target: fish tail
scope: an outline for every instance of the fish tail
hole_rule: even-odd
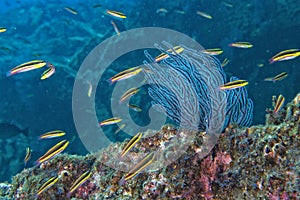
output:
[[[14,75],[10,72],[12,71],[8,71],[6,74],[7,77],[12,76],[10,75]]]
[[[114,83],[111,78],[106,80],[108,81],[106,82],[108,82],[110,86],[114,84]]]

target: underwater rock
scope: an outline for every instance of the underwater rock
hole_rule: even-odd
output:
[[[41,164],[40,166],[26,169],[12,178],[12,182],[0,184],[0,199],[34,199],[39,188],[51,177],[59,177],[58,181],[51,187],[40,194],[38,199],[67,199],[68,192],[75,180],[85,172],[91,170],[92,175],[69,196],[73,199],[183,199],[250,199],[254,197],[258,199],[299,199],[300,190],[299,186],[300,160],[299,146],[300,142],[299,126],[300,116],[299,93],[296,98],[277,114],[269,113],[266,125],[253,126],[246,128],[229,125],[219,138],[219,142],[205,158],[200,158],[201,146],[207,135],[198,133],[192,143],[179,159],[167,166],[162,167],[158,170],[140,174],[126,181],[122,181],[125,172],[115,170],[102,163],[115,162],[115,160],[110,160],[111,156],[119,154],[128,141],[113,144],[97,153],[84,156],[77,156],[65,154],[60,155],[51,160]],[[130,150],[134,152],[143,151],[148,152],[159,146],[168,147],[168,139],[177,135],[191,134],[187,131],[178,130],[170,125],[166,125],[154,136],[152,130],[144,135],[151,134],[153,137],[143,138]],[[275,125],[270,122],[275,118],[280,123]]]

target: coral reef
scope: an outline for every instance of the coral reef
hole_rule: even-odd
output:
[[[92,176],[69,196],[73,199],[180,199],[248,199],[254,198],[259,199],[299,199],[300,190],[299,186],[300,164],[299,140],[300,104],[300,93],[294,100],[278,113],[274,114],[269,110],[267,115],[266,126],[261,125],[245,128],[229,125],[219,139],[218,143],[206,157],[201,157],[202,145],[207,135],[198,133],[192,143],[179,159],[167,166],[146,173],[142,173],[126,181],[122,181],[125,172],[115,170],[102,163],[117,162],[109,158],[120,153],[126,142],[113,144],[99,152],[82,157],[65,154],[60,155],[36,167],[25,169],[19,174],[14,176],[10,184],[4,183],[0,185],[0,195],[5,199],[34,199],[40,186],[51,177],[59,176],[58,182],[37,197],[40,199],[67,199],[68,191],[74,181],[82,174],[88,170],[92,170]],[[169,148],[168,141],[177,135],[190,134],[191,132],[179,130],[169,125],[165,125],[160,131],[150,137],[142,138],[132,150],[133,154],[139,151],[149,152],[159,146]],[[144,134],[153,134],[154,130]]]

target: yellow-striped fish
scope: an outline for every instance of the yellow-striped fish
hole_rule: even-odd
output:
[[[43,80],[48,78],[54,74],[55,72],[55,68],[52,64],[48,62],[48,67],[49,67],[46,71],[42,72],[44,73],[42,74],[40,79]]]
[[[118,28],[114,22],[114,21],[111,20],[111,24],[112,24],[114,29],[118,36],[120,35],[120,32]]]
[[[182,53],[184,50],[184,48],[180,46],[176,46],[172,49],[174,49],[174,51],[171,49],[167,50],[167,51],[168,53],[163,53],[162,53],[156,57],[155,58],[155,62],[158,62],[164,59],[169,58],[169,54],[167,54],[170,53],[173,54],[173,55]]]
[[[140,132],[138,133],[133,137],[132,138],[126,145],[122,151],[121,153],[121,157],[125,156],[128,151],[142,138],[142,133]]]
[[[79,14],[78,13],[75,9],[69,7],[65,7],[64,9],[69,12],[75,15]]]
[[[128,107],[133,110],[137,112],[141,112],[142,110],[139,106],[132,104],[127,104]]]
[[[121,124],[117,130],[115,131],[115,135],[116,134],[122,130],[126,125],[127,124]]]
[[[285,97],[284,99],[283,95],[280,94],[277,99],[276,102],[274,109],[274,111],[272,112],[276,113],[281,109],[285,101]]]
[[[0,27],[0,33],[5,32],[6,32],[7,29],[3,27]]]
[[[9,76],[19,73],[25,72],[36,69],[43,67],[47,64],[47,62],[42,60],[32,60],[34,61],[30,61],[17,66],[9,71],[8,71],[6,75]]]
[[[223,53],[223,50],[219,48],[214,48],[212,49],[208,49],[202,50],[203,53],[214,56],[215,55],[219,55]]]
[[[24,164],[26,165],[28,161],[31,157],[31,153],[32,151],[28,146],[26,149],[26,154],[24,160]]]
[[[287,77],[288,75],[288,73],[287,72],[283,72],[273,77],[265,78],[264,81],[273,81],[274,82],[279,81]]]
[[[199,11],[198,11],[195,13],[207,19],[212,19],[212,16],[207,13]]]
[[[39,136],[39,139],[46,139],[60,137],[65,135],[65,132],[64,132],[60,130],[54,130],[56,131],[51,131],[43,134]]]
[[[53,177],[51,178],[42,185],[39,189],[36,196],[37,197],[43,192],[52,186],[58,181],[58,177]]]
[[[132,77],[138,74],[142,71],[142,68],[138,67],[134,67],[129,69],[128,69],[121,72],[115,75],[109,79],[111,84],[118,81],[127,79]]]
[[[120,101],[120,103],[124,101],[138,92],[140,90],[137,88],[132,88],[128,90],[121,96]]]
[[[229,45],[230,47],[245,48],[249,48],[253,47],[253,44],[252,44],[248,42],[233,42],[235,43],[230,43]]]
[[[60,153],[65,150],[69,143],[69,141],[65,140],[64,140],[60,142],[47,151],[44,155],[37,160],[36,163],[38,165],[48,160],[49,160]]]
[[[127,18],[125,14],[124,13],[111,10],[106,10],[106,13],[116,18],[124,19]]]
[[[220,86],[219,85],[219,89],[223,90],[227,90],[234,89],[246,86],[247,84],[248,86],[248,82],[245,80],[234,80],[236,81],[232,81]]]
[[[70,198],[71,194],[83,184],[91,177],[92,173],[91,171],[86,171],[88,172],[83,173],[73,184],[71,187],[69,192],[68,193],[67,197]]]
[[[112,117],[114,118],[110,118],[103,121],[99,123],[100,126],[109,125],[115,124],[120,122],[123,120],[121,118],[117,117]]]
[[[154,161],[155,156],[153,152],[150,153],[141,161],[136,165],[135,164],[134,168],[127,173],[124,178],[125,181],[133,177],[137,174],[139,173]]]
[[[222,63],[221,66],[224,67],[231,61],[227,58],[225,58]]]
[[[278,53],[276,55],[269,59],[270,64],[275,63],[273,62],[288,60],[293,59],[299,56],[300,56],[300,50],[298,49],[288,49],[290,50],[285,50]]]

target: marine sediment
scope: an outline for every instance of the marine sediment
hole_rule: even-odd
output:
[[[72,184],[84,173],[91,170],[92,175],[70,195],[70,199],[254,199],[299,199],[300,189],[300,154],[299,150],[300,140],[299,128],[300,116],[300,93],[295,98],[276,114],[271,109],[267,110],[266,124],[249,127],[239,127],[235,125],[229,125],[221,135],[217,144],[207,156],[201,158],[201,146],[207,135],[198,133],[188,149],[174,162],[155,171],[143,172],[130,179],[123,181],[126,172],[118,171],[102,163],[115,162],[109,159],[120,153],[129,140],[120,143],[115,143],[97,153],[84,156],[78,156],[62,154],[38,166],[26,169],[12,178],[12,183],[0,183],[0,199],[45,199],[69,199],[67,195]],[[131,149],[134,155],[140,151],[149,152],[157,147],[171,148],[168,141],[179,135],[191,134],[191,131],[177,130],[173,125],[166,125],[159,131],[155,132],[150,130],[144,133],[144,137]],[[59,177],[57,182],[38,196],[36,194],[40,187],[51,177]],[[149,133],[152,137],[146,137]]]

